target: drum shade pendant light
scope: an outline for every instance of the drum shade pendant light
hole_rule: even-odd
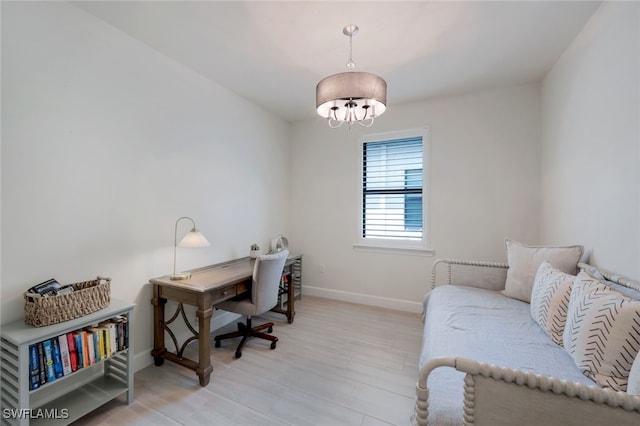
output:
[[[352,59],[352,38],[360,29],[355,25],[347,25],[343,30],[343,34],[349,37],[349,59],[346,66],[349,71],[332,75],[325,78],[318,83],[316,89],[316,108],[319,115],[327,119],[330,127],[336,128],[347,122],[350,128],[353,123],[357,123],[365,127],[369,127],[373,124],[375,117],[383,114],[386,109],[386,93],[387,85],[384,79],[371,73],[354,71],[355,65]]]

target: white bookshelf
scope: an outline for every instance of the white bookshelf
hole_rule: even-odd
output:
[[[40,425],[66,425],[78,419],[118,396],[126,393],[127,404],[133,402],[133,317],[135,304],[112,298],[110,305],[103,309],[80,318],[45,327],[35,327],[27,324],[23,321],[17,321],[0,326],[0,378],[1,382],[0,423],[7,426]],[[47,383],[34,390],[30,390],[29,346],[124,314],[128,319],[128,348],[122,350],[102,361]]]

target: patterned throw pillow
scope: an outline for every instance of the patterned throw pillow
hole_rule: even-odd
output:
[[[633,395],[640,395],[640,351],[632,366],[629,376],[627,389],[627,393]]]
[[[576,277],[572,275],[564,273],[553,267],[550,263],[545,261],[540,265],[535,278],[531,298],[530,310],[532,317],[551,339],[561,346],[563,345],[563,334],[564,332],[572,286]]]
[[[626,297],[581,271],[575,279],[571,294],[568,315],[563,338],[564,346],[583,373],[600,385],[618,391],[626,391],[630,371],[635,358],[640,350],[640,301]]]

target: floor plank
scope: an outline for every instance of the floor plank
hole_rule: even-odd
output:
[[[284,316],[273,313],[254,318],[254,324],[274,321],[274,333],[279,339],[276,350],[270,350],[268,342],[253,338],[248,342],[240,359],[233,358],[238,340],[223,341],[221,348],[212,348],[211,361],[214,368],[210,383],[202,388],[194,372],[169,362],[160,367],[152,365],[135,374],[135,403],[127,406],[123,398],[114,400],[75,423],[79,425],[239,425],[349,425],[364,426],[407,425],[413,409],[418,356],[421,344],[422,326],[420,315],[314,297],[304,296],[297,304],[294,324],[288,324]],[[185,355],[196,358],[197,343],[186,349]],[[236,324],[229,324],[214,333],[218,334],[234,330]]]

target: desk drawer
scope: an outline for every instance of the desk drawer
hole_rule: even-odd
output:
[[[158,286],[158,297],[169,300],[194,306],[198,306],[198,302],[200,293],[191,291],[173,288],[173,287]]]
[[[237,285],[233,285],[217,290],[211,293],[211,299],[213,304],[226,300],[235,296],[238,294],[237,289]]]

